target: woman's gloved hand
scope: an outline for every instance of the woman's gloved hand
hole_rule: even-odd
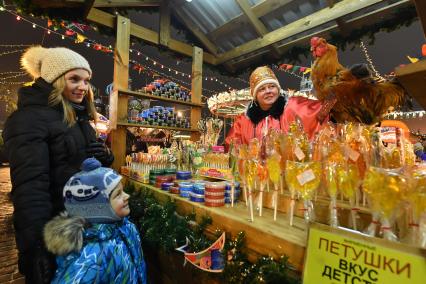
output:
[[[102,142],[93,142],[88,145],[88,146],[86,150],[88,157],[93,157],[100,161],[101,162],[103,166],[108,167],[111,165],[114,160],[114,157],[112,153],[106,145]]]

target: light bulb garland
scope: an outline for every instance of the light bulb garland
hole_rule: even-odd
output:
[[[0,53],[0,57],[6,55],[8,55],[16,53],[25,51],[25,49],[19,49],[15,50],[2,52]]]
[[[170,72],[176,73],[174,74],[176,75],[182,75],[180,76],[191,78],[191,74],[185,73],[167,66],[166,66],[158,61],[148,56],[143,54],[141,51],[134,49],[130,49],[130,52],[133,53],[137,54],[137,56],[145,56],[145,60],[151,62],[154,66],[158,64],[161,66],[161,69],[166,69]],[[218,79],[217,77],[205,76],[206,77],[202,77],[207,81],[210,80],[216,82],[221,85],[229,89],[233,89],[229,85]],[[246,83],[248,83],[249,82],[242,80]]]
[[[5,85],[24,85],[29,83],[28,81],[12,82],[0,81],[0,84]]]
[[[74,31],[64,34],[58,32],[42,26],[22,17],[12,10],[5,9],[2,11],[6,11],[13,15],[18,19],[30,24],[36,28],[40,28],[44,30],[49,34],[54,34],[61,37],[63,39],[68,39],[73,41],[76,43],[85,43],[87,47],[91,47],[96,50],[102,51],[106,53],[113,53],[112,46],[110,45],[108,46],[100,44]],[[174,69],[166,66],[151,58],[147,56],[143,55],[147,61],[151,61],[155,65],[159,64],[161,67],[161,69],[166,69],[170,71],[180,75],[185,78],[191,78],[191,75]],[[155,70],[151,68],[149,68],[151,71],[176,81],[187,86],[191,84],[166,74]],[[229,89],[232,89],[229,85],[213,77],[204,77],[207,79],[215,80],[215,81]],[[18,46],[27,47],[32,45],[25,45],[0,45],[4,47],[13,47]],[[134,49],[130,49],[131,53],[136,52],[139,56],[143,53]],[[211,93],[216,93],[218,92],[203,88],[203,92],[204,91]],[[12,53],[17,52],[18,50],[11,52],[5,52],[4,55]],[[19,83],[17,82],[9,82],[12,83]],[[23,51],[26,49],[23,49],[19,51]],[[3,84],[6,82],[0,82]],[[74,34],[76,36],[74,39]],[[2,54],[0,52],[0,57]]]
[[[371,58],[368,53],[368,51],[363,41],[361,41],[360,46],[363,52],[367,62],[368,62],[369,67],[371,68],[375,76],[376,77],[380,79],[381,81],[385,81],[385,78],[380,75],[380,74],[375,67]]]
[[[4,75],[13,74],[25,74],[25,72],[23,71],[8,71],[4,72],[0,72],[0,76]]]
[[[11,79],[20,77],[25,76],[26,76],[26,73],[24,72],[19,74],[13,75],[12,75],[4,77],[0,77],[0,82],[3,81],[5,81],[7,79]]]
[[[190,84],[174,77],[166,74],[160,71],[154,69],[147,66],[145,66],[138,62],[134,60],[130,60],[130,63],[134,64],[134,69],[140,72],[144,72],[146,73],[145,69],[149,70],[152,74],[151,77],[154,78],[159,74],[160,75],[167,79],[180,83],[183,86],[188,89],[190,89]],[[211,93],[216,93],[215,91],[207,90],[209,89],[202,88],[202,90]]]
[[[383,116],[388,119],[399,119],[418,118],[422,118],[425,116],[426,118],[426,111],[417,111],[405,112],[401,112],[395,111],[397,112],[391,112]]]

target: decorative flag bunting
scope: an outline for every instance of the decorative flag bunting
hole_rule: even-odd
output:
[[[307,74],[311,72],[311,68],[307,67],[299,66],[288,64],[280,64],[279,67],[280,70],[293,72],[297,72],[305,74]]]

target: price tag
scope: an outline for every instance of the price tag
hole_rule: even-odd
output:
[[[300,148],[301,147],[297,146],[296,147],[294,152],[299,161],[304,159],[305,158],[305,154],[303,152]]]
[[[347,152],[348,156],[352,161],[356,162],[358,159],[360,155],[361,154],[357,151],[352,149],[353,148],[347,147]]]
[[[303,186],[305,184],[315,179],[315,175],[311,169],[305,171],[297,176],[297,177],[299,184]]]

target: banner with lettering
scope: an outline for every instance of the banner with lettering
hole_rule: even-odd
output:
[[[303,284],[336,284],[340,283],[351,284],[357,284],[384,283],[388,284],[419,283],[426,283],[426,250],[402,244],[368,236],[342,229],[335,229],[325,225],[319,224],[311,224],[309,231],[308,244],[306,252],[303,279]]]

